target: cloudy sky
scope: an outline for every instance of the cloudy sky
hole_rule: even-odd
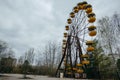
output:
[[[18,56],[18,54],[20,55],[24,54],[25,51],[32,47],[36,49],[43,47],[48,41],[51,41],[62,42],[63,37],[64,27],[66,25],[66,21],[68,17],[69,19],[69,14],[72,10],[72,8],[79,2],[84,0],[0,0],[0,40],[6,41],[9,45],[15,52]],[[102,17],[107,16],[111,16],[114,12],[120,13],[120,0],[85,0],[89,3],[93,5],[93,10],[96,14],[96,16],[99,20]]]

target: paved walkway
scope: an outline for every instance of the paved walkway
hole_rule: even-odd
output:
[[[23,75],[21,74],[3,74],[6,76],[10,76],[8,77],[0,77],[0,80],[89,80],[87,79],[75,79],[61,78],[53,78],[45,76],[41,76],[33,75],[27,75],[27,77],[33,78],[31,79],[19,79],[23,77]]]

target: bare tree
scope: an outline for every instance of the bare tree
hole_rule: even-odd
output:
[[[24,62],[24,57],[22,56],[21,55],[18,59],[18,65],[22,65]]]
[[[48,56],[47,55],[46,60],[47,58],[49,59],[45,61],[47,61],[47,64],[49,61],[49,66],[53,67],[52,68],[57,66],[59,63],[62,56],[62,52],[61,45],[58,44],[54,42],[49,42],[47,46],[46,44],[46,49],[45,49],[47,53]],[[45,56],[46,56],[46,55],[45,54]]]
[[[113,68],[114,72],[117,72],[118,77],[120,80],[120,76],[117,70],[116,62],[115,55],[118,51],[119,53],[120,44],[119,46],[120,40],[120,34],[119,36],[120,32],[120,18],[119,14],[115,14],[111,17],[105,17],[100,20],[99,19],[98,26],[98,39],[100,43],[103,47],[105,53],[111,54],[111,56],[113,59]]]
[[[5,51],[7,50],[8,46],[9,45],[5,42],[0,40],[0,58],[5,56]]]
[[[115,43],[114,48],[117,54],[118,53],[120,55],[119,49],[120,51],[120,44],[119,46],[120,40],[120,34],[119,36],[120,32],[120,14],[114,14],[111,19],[113,19],[111,21],[112,27],[114,31],[115,36],[114,34],[115,38],[116,36],[116,42],[115,40],[116,45]]]
[[[27,78],[27,74],[30,70],[33,63],[34,63],[34,59],[35,53],[34,52],[34,48],[30,48],[29,50],[25,52],[25,55],[21,56],[18,61],[19,65],[20,64],[23,75],[24,73],[23,78]],[[22,65],[21,66],[21,64],[22,64]]]
[[[57,52],[57,45],[55,43],[49,42],[45,47],[45,49],[43,53],[43,54],[45,58],[45,64],[49,67],[53,68],[53,66],[55,63],[55,59]]]
[[[24,63],[25,59],[26,60],[32,65],[34,62],[34,57],[35,55],[34,50],[35,49],[31,48],[29,50],[25,52],[25,54],[19,57],[18,60],[18,64],[20,64],[20,65]]]
[[[35,53],[34,52],[34,48],[31,48],[25,53],[24,60],[28,60],[29,63],[32,64],[34,63],[34,59]]]
[[[98,36],[99,40],[98,38],[99,42],[101,42],[101,43],[105,50],[103,50],[107,53],[109,53],[113,54],[117,51],[117,47],[118,49],[120,45],[118,44],[120,41],[119,39],[120,37],[119,33],[120,35],[120,18],[118,14],[115,14],[111,17],[105,17],[100,20],[99,19],[98,26]]]
[[[38,53],[39,54],[37,58],[38,58],[37,61],[37,67],[39,63],[39,66],[44,66],[44,70],[46,71],[42,71],[46,74],[50,74],[50,75],[54,74],[57,66],[58,65],[61,58],[62,52],[61,54],[62,49],[61,51],[61,46],[55,42],[50,42],[52,41],[48,42],[45,46],[44,49],[40,50]]]

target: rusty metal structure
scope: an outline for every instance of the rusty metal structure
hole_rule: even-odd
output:
[[[87,76],[86,71],[87,65],[89,65],[91,63],[90,58],[92,55],[92,51],[94,51],[94,47],[92,46],[94,37],[95,36],[97,32],[96,31],[96,25],[95,27],[94,23],[96,20],[95,13],[93,13],[92,5],[89,4],[85,1],[79,3],[75,6],[70,14],[70,18],[67,19],[67,25],[65,27],[64,37],[63,41],[62,50],[62,58],[59,65],[58,64],[58,68],[56,72],[56,76],[60,75],[61,72],[64,73],[64,77],[77,78],[86,78]]]

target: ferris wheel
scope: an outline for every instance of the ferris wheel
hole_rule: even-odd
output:
[[[64,37],[62,47],[62,55],[63,53],[61,61],[56,72],[56,75],[62,71],[63,72],[65,77],[74,77],[78,78],[76,77],[83,78],[87,76],[85,75],[87,66],[88,65],[91,63],[90,58],[92,54],[92,51],[94,51],[94,47],[91,45],[95,42],[93,42],[94,36],[97,34],[96,29],[96,25],[95,27],[94,23],[96,20],[95,14],[92,9],[92,5],[89,4],[85,1],[78,3],[73,9],[71,13],[70,14],[70,18],[67,19],[67,25],[65,27]]]

